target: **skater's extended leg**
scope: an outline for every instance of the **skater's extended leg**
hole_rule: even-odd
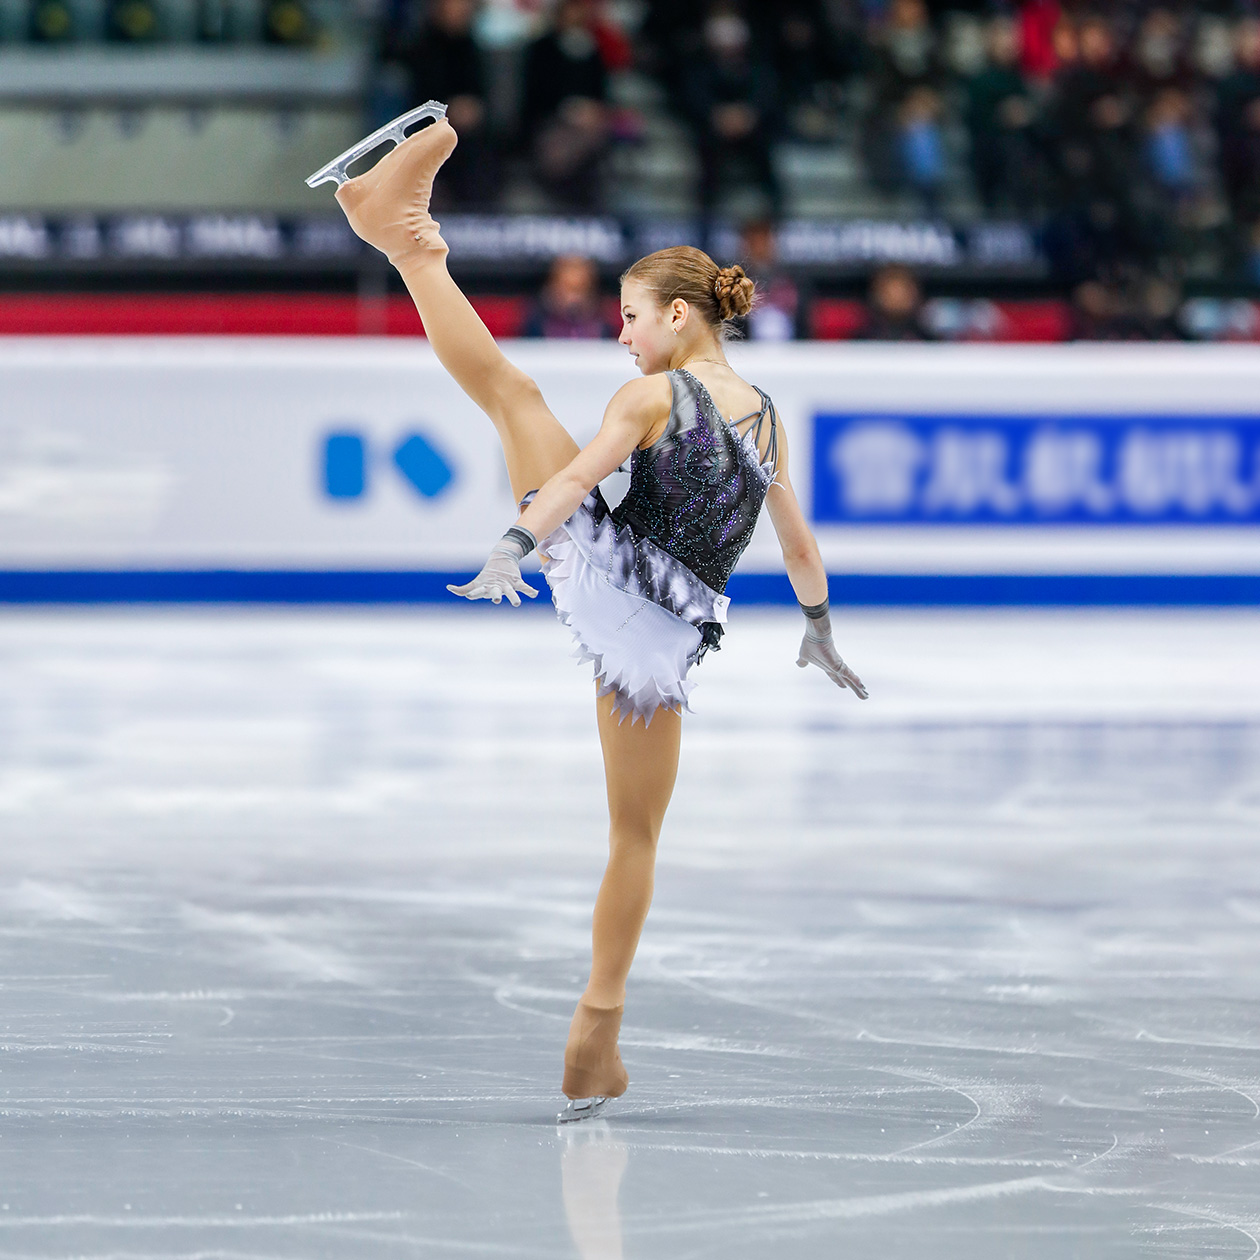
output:
[[[446,268],[447,249],[428,210],[433,178],[455,146],[455,132],[443,119],[408,138],[363,175],[341,185],[336,195],[356,232],[387,255],[399,271],[417,307],[429,341],[446,370],[493,422],[501,439],[513,490],[518,499],[568,464],[578,452],[578,446],[548,408],[536,383],[506,358]]]
[[[626,982],[652,898],[657,842],[677,773],[682,715],[663,709],[656,712],[650,727],[617,721],[611,695],[598,700],[598,719],[605,766],[610,816],[609,859],[595,906],[592,940],[592,966],[588,985],[573,1017],[566,1046],[563,1091],[568,1097],[620,1096],[629,1084],[617,1047]]]
[[[444,367],[494,424],[500,438],[515,499],[520,500],[529,490],[536,490],[577,455],[580,448],[551,412],[534,380],[508,360],[450,275],[444,258],[401,272],[423,321],[426,333]]]

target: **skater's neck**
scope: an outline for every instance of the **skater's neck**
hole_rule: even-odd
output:
[[[671,357],[669,365],[670,370],[689,369],[694,365],[703,364],[716,364],[729,367],[727,360],[720,343],[714,337],[696,337],[693,343],[681,344]]]

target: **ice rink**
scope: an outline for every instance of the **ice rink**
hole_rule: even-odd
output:
[[[407,1256],[888,1260],[1257,1257],[1260,1240],[1260,612],[864,611],[837,615],[837,642],[872,690],[867,704],[794,667],[800,619],[786,611],[735,609],[725,645],[700,668],[678,787],[662,844],[657,898],[632,979],[622,1045],[632,1089],[593,1125],[556,1130],[562,1046],[585,966],[606,825],[588,671],[569,660],[565,632],[546,611],[482,607],[408,612],[7,612],[0,620],[0,1256],[5,1260],[301,1260]]]

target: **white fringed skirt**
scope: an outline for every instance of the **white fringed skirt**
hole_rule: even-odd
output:
[[[725,624],[730,599],[711,589],[677,559],[623,525],[618,529],[597,489],[568,520],[539,543],[539,556],[559,618],[572,632],[577,660],[593,662],[599,696],[614,695],[614,714],[649,723],[658,709],[689,710],[688,697],[695,684],[686,677],[714,639],[705,632],[705,623]]]

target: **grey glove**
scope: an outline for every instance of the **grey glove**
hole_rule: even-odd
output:
[[[806,619],[806,632],[799,650],[797,664],[801,669],[811,664],[817,665],[841,688],[848,687],[861,699],[868,699],[868,692],[860,679],[843,660],[833,642],[829,614],[829,600],[818,605],[801,607]]]
[[[497,605],[505,596],[514,607],[521,606],[518,591],[534,599],[539,592],[523,581],[519,562],[536,547],[536,541],[530,532],[513,525],[492,550],[480,573],[468,583],[461,586],[448,585],[447,590],[470,600],[489,599]]]

